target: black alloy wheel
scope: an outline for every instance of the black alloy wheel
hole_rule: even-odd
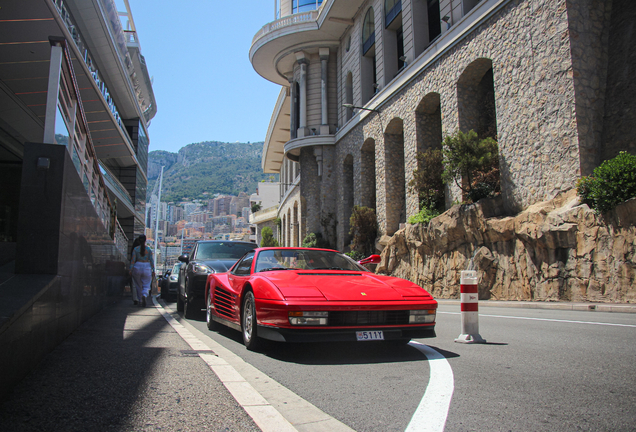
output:
[[[243,301],[241,326],[244,344],[248,350],[255,351],[261,345],[261,341],[258,337],[257,332],[257,323],[255,303],[255,298],[253,292],[250,290],[245,293]]]
[[[177,311],[182,312],[184,311],[184,302],[179,292],[177,292]]]
[[[199,311],[195,308],[194,301],[190,299],[186,298],[184,302],[184,317],[188,319],[194,319],[198,315],[197,312],[201,312]]]

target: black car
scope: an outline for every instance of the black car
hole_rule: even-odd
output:
[[[180,255],[179,259],[183,264],[179,271],[179,283],[177,297],[177,311],[184,312],[185,318],[192,318],[205,308],[205,284],[209,274],[227,272],[244,254],[258,247],[255,243],[234,241],[212,240],[210,241],[200,241],[196,243],[191,254]]]
[[[169,270],[170,274],[162,286],[162,298],[167,301],[174,301],[177,297],[179,281],[179,270],[183,263],[179,262],[174,264],[173,269]]]
[[[170,274],[171,274],[171,270],[170,269],[166,271],[165,272],[165,273],[157,278],[158,288],[159,286],[159,292],[161,293],[161,297],[165,299],[168,297],[168,293],[167,293]]]

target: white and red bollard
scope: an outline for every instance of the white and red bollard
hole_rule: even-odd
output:
[[[472,270],[461,271],[461,280],[460,278],[461,290],[460,298],[461,300],[461,333],[455,342],[462,343],[487,343],[479,334],[478,303],[478,281],[477,272]]]

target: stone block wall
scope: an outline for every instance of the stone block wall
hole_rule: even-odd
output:
[[[479,277],[479,298],[498,300],[551,301],[636,302],[636,227],[636,198],[618,206],[616,210],[601,216],[580,203],[574,189],[548,201],[535,204],[514,217],[502,217],[498,211],[501,207],[497,200],[484,200],[472,205],[455,206],[426,225],[409,225],[391,238],[382,254],[382,261],[377,268],[376,272],[408,279],[420,285],[439,298],[459,298],[461,271],[469,268],[471,259]]]
[[[395,199],[392,184],[401,171],[390,167],[393,152],[387,139],[389,125],[401,120],[404,151],[404,177],[407,217],[419,211],[417,194],[407,186],[417,165],[416,154],[425,147],[424,140],[432,147],[433,141],[426,135],[448,135],[459,129],[473,128],[479,123],[474,119],[482,114],[472,98],[479,98],[479,80],[491,70],[496,114],[496,131],[499,141],[503,204],[507,213],[515,213],[536,202],[551,198],[561,191],[572,188],[581,172],[578,129],[566,0],[516,1],[509,2],[425,68],[413,79],[390,97],[380,108],[381,113],[370,113],[336,143],[336,159],[342,161],[349,154],[353,156],[355,203],[360,204],[368,200],[368,182],[364,181],[362,145],[370,139],[375,143],[376,207],[381,235],[394,232]],[[459,188],[450,185],[447,194],[447,204],[461,200]],[[340,208],[343,203],[339,201],[338,218],[350,215],[350,209]],[[336,164],[337,178],[345,178],[340,164]],[[462,83],[468,83],[469,92],[459,91]],[[428,124],[436,118],[441,119],[441,124]],[[440,114],[432,115],[438,107]]]

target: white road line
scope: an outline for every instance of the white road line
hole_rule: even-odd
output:
[[[446,358],[436,350],[426,345],[414,341],[409,344],[424,353],[428,360],[430,371],[430,378],[425,392],[419,405],[406,428],[406,432],[440,432],[444,430],[445,425],[454,389],[454,378],[452,369]]]
[[[297,432],[296,428],[279,413],[252,385],[247,382],[243,376],[224,360],[210,353],[208,346],[195,337],[191,332],[175,319],[158,303],[157,299],[153,297],[154,304],[165,319],[193,350],[208,352],[199,353],[200,358],[207,363],[210,368],[214,372],[236,400],[245,410],[263,432]]]
[[[538,321],[559,322],[563,323],[586,324],[608,326],[627,327],[636,328],[636,325],[611,323],[595,322],[580,321],[555,319],[539,318],[528,317],[508,316],[495,315],[483,314],[478,315],[481,317],[510,318],[508,319],[534,320]],[[461,312],[442,312],[438,311],[437,314],[448,314],[459,315]]]

